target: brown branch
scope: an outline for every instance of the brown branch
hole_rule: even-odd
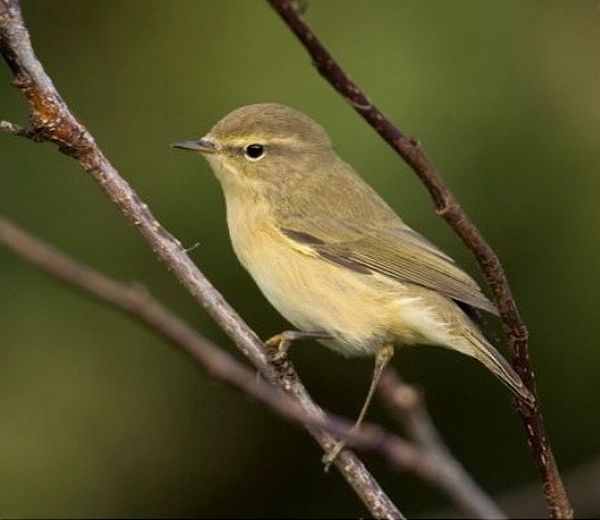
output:
[[[536,396],[534,374],[528,352],[528,331],[520,315],[508,281],[498,257],[466,213],[416,140],[404,134],[371,102],[357,84],[352,81],[306,23],[293,0],[267,0],[300,41],[312,58],[314,65],[323,78],[330,83],[402,158],[420,178],[432,197],[436,211],[451,227],[475,256],[491,290],[499,310],[511,350],[513,365],[530,391]],[[536,462],[543,478],[544,490],[550,511],[553,518],[572,518],[573,512],[558,470],[544,426],[538,400],[531,409],[526,403],[517,401],[516,406],[525,428],[528,440],[533,450]]]
[[[598,492],[598,484],[600,480],[600,459],[596,458],[586,462],[574,468],[568,468],[563,471],[563,476],[579,518],[598,518],[600,514],[600,496]],[[512,514],[514,518],[539,518],[543,515],[544,509],[543,499],[536,492],[535,485],[531,484],[519,489],[513,490],[497,497],[498,500],[508,512]]]
[[[353,430],[353,421],[329,414],[324,419],[308,415],[295,399],[261,379],[256,379],[255,373],[200,335],[178,317],[151,297],[141,285],[119,283],[68,256],[29,234],[0,215],[0,243],[24,260],[69,286],[75,288],[109,306],[117,309],[138,321],[152,332],[157,333],[193,359],[195,363],[213,378],[241,391],[265,406],[278,416],[293,423],[326,431],[347,441],[351,445],[377,453],[398,470],[413,472],[426,481],[440,488],[455,500],[452,466],[427,445],[407,442],[371,424],[366,424],[358,431]],[[487,510],[481,507],[471,509],[481,518],[503,518],[502,513],[490,506]],[[410,387],[404,384],[403,391]]]
[[[495,519],[506,518],[505,514],[498,508],[492,500],[479,486],[454,457],[438,433],[427,411],[422,393],[402,380],[394,369],[387,368],[382,375],[379,384],[379,390],[384,402],[393,416],[403,424],[410,439],[438,462],[437,486],[449,496],[457,506],[467,514],[477,518],[491,518]]]
[[[269,382],[296,396],[306,412],[320,419],[325,415],[314,402],[289,363],[282,367],[270,365],[262,342],[187,256],[180,243],[159,223],[146,205],[106,158],[87,129],[72,114],[38,60],[32,48],[29,35],[24,23],[18,0],[0,0],[0,51],[13,74],[13,83],[26,97],[30,110],[30,122],[27,134],[31,139],[55,143],[60,151],[76,160],[116,206],[124,217],[136,227],[155,253],[194,298],[227,334]],[[403,516],[364,465],[351,451],[347,450],[335,460],[335,465],[375,518],[402,518]],[[324,450],[330,450],[336,440],[332,436],[314,428],[308,428],[310,434]]]
[[[598,518],[600,514],[600,496],[598,492],[598,484],[600,480],[600,458],[596,457],[575,467],[564,469],[562,475],[566,486],[570,491],[570,495],[574,508],[577,512],[578,518]],[[539,485],[532,483],[508,491],[494,497],[497,503],[508,513],[511,518],[532,519],[542,518],[546,509],[543,496],[539,492]],[[442,509],[428,512],[421,517],[425,518],[463,518],[462,512],[453,509]]]

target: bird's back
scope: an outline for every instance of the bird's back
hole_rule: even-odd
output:
[[[295,186],[292,180],[279,195],[283,202],[276,205],[277,209],[273,216],[274,221],[284,234],[309,248],[325,259],[364,273],[377,273],[404,283],[414,284],[437,291],[450,298],[495,314],[495,306],[484,296],[476,282],[455,264],[453,260],[421,235],[410,228],[388,205],[355,171],[332,152],[331,160],[312,166],[319,171],[307,178],[302,178],[302,186]]]

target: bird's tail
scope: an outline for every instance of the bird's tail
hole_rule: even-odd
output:
[[[519,398],[531,406],[535,403],[535,398],[532,393],[528,390],[520,377],[512,367],[500,353],[484,338],[478,335],[469,334],[469,339],[476,349],[473,355],[493,373]]]

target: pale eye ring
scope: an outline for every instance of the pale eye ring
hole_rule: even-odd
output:
[[[265,148],[262,144],[254,143],[249,145],[245,149],[245,154],[248,159],[254,161],[258,160],[264,156]]]

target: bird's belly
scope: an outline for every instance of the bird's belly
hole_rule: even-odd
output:
[[[289,321],[300,330],[325,332],[333,336],[336,340],[324,344],[346,355],[371,355],[386,341],[390,339],[390,333],[385,326],[386,318],[385,306],[390,297],[381,288],[373,277],[352,271],[296,250],[284,241],[266,233],[261,236],[254,236],[250,245],[234,239],[234,248],[241,262],[249,272],[269,302]]]
[[[249,272],[269,302],[289,321],[300,330],[329,333],[335,341],[322,341],[325,345],[345,355],[369,355],[374,353],[385,343],[413,344],[424,343],[444,345],[449,341],[446,320],[433,311],[429,301],[433,297],[445,299],[429,290],[418,286],[402,284],[382,275],[360,273],[312,255],[309,251],[300,251],[293,246],[270,225],[259,205],[253,205],[254,211],[241,213],[234,210],[240,206],[228,204],[228,223],[233,247],[241,263]]]

